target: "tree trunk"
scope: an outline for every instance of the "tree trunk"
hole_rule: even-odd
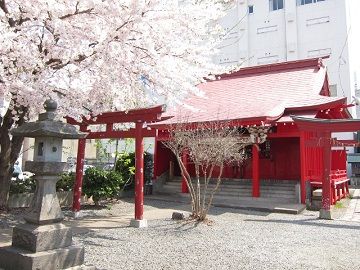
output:
[[[10,129],[15,126],[19,126],[24,123],[25,119],[28,109],[23,107],[15,107],[15,109],[18,113],[17,116],[19,117],[17,121],[14,121],[13,115],[10,108],[8,109],[2,120],[0,127],[0,209],[6,209],[9,191],[10,190],[11,178],[16,160],[18,159],[21,149],[23,141],[23,137],[10,137]],[[10,107],[14,104],[14,100],[11,101]]]
[[[4,155],[3,156],[3,151],[1,148],[0,167],[0,209],[6,209],[9,191],[10,189],[10,184],[12,172],[12,167],[10,166],[9,159],[6,154]]]
[[[216,184],[216,185],[212,191],[209,199],[208,204],[203,214],[202,219],[202,220],[206,220],[205,219],[210,208],[213,200],[214,195],[217,191],[221,183],[221,179],[223,171],[224,166],[223,163],[220,167],[220,169]]]

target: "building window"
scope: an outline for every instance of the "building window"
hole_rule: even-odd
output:
[[[269,7],[270,11],[272,11],[279,10],[284,8],[284,0],[269,0]]]
[[[248,12],[249,14],[253,14],[254,12],[254,6],[253,5],[249,5],[248,8]]]
[[[298,7],[300,5],[304,5],[314,3],[325,1],[326,0],[296,0],[297,2]]]

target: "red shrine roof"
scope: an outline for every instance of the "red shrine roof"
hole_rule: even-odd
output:
[[[346,103],[346,98],[338,97],[331,97],[327,96],[329,92],[326,69],[322,64],[321,59],[309,59],[305,60],[295,61],[259,66],[244,68],[230,74],[223,75],[220,79],[200,84],[198,88],[202,90],[204,95],[203,97],[192,95],[185,99],[183,106],[178,106],[167,111],[163,116],[172,116],[172,118],[158,123],[154,125],[160,128],[163,125],[184,121],[191,123],[224,120],[233,120],[239,123],[267,123],[278,120],[286,113],[293,111],[300,113],[300,111],[315,111],[337,107]]]

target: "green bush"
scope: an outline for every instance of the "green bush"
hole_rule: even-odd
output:
[[[118,157],[115,167],[115,171],[121,175],[123,180],[127,184],[126,188],[128,189],[133,187],[134,185],[135,165],[135,154],[133,153],[129,153],[125,152],[119,154]]]
[[[133,153],[125,153],[127,152],[119,154],[117,162],[116,161],[115,171],[121,174],[125,182],[129,180],[130,184],[129,183],[129,187],[133,187],[134,186],[135,164],[135,154]],[[147,183],[151,181],[153,174],[153,155],[145,151],[144,156],[144,182]]]
[[[60,178],[56,185],[56,190],[59,191],[71,191],[73,188],[75,180],[75,173],[73,172],[69,172],[71,173],[65,173],[61,174]]]
[[[31,193],[35,191],[36,185],[36,181],[32,178],[34,177],[31,177],[24,180],[17,179],[11,181],[10,190],[10,194],[27,193]],[[75,179],[75,173],[71,172],[72,173],[65,173],[61,175],[59,180],[56,185],[56,190],[59,191],[71,191],[73,187]]]
[[[117,196],[119,192],[122,188],[124,184],[123,178],[120,174],[115,171],[106,171],[101,169],[95,168],[88,168],[85,173],[83,183],[83,193],[90,197],[91,196],[93,197],[93,201],[97,204],[99,203],[100,199],[107,198],[113,198]]]
[[[26,193],[30,193],[35,191],[36,185],[35,180],[31,177],[23,180],[18,179],[14,180],[11,180],[10,189],[9,193],[11,194]]]

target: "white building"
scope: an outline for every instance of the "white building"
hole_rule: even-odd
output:
[[[223,43],[220,47],[220,53],[214,62],[226,65],[237,65],[250,66],[309,58],[321,57],[330,55],[329,59],[325,60],[328,70],[332,95],[346,96],[350,104],[355,93],[356,76],[358,88],[360,88],[360,72],[357,77],[355,72],[360,69],[359,45],[360,31],[360,15],[355,13],[360,10],[360,0],[238,0],[235,9],[231,10],[222,22],[227,34]],[[355,118],[356,113],[354,108],[349,109]],[[360,112],[358,107],[358,116]],[[358,95],[360,96],[360,89]]]

